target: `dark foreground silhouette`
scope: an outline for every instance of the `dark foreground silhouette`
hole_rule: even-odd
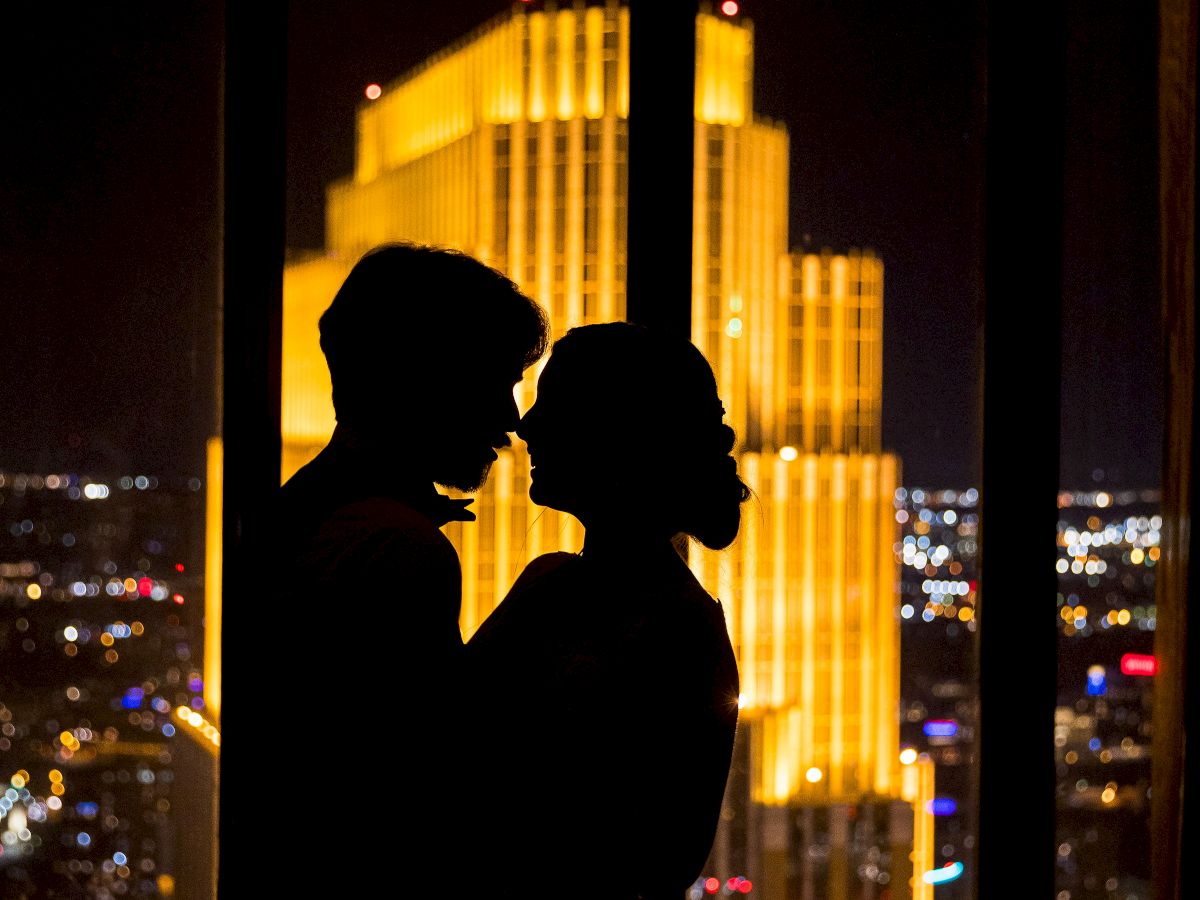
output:
[[[586,526],[583,554],[552,553],[533,562],[467,646],[472,728],[492,771],[477,788],[478,843],[489,872],[488,895],[517,897],[679,898],[700,872],[713,841],[729,767],[737,716],[738,676],[720,605],[701,588],[671,541],[682,532],[717,550],[734,540],[747,490],[739,479],[711,368],[694,347],[624,323],[576,328],[557,343],[539,381],[538,400],[517,429],[530,450],[533,500],[575,515]]]
[[[454,549],[438,528],[452,519],[473,519],[466,506],[435,491],[434,483],[470,490],[479,486],[518,420],[513,387],[545,350],[548,332],[543,311],[501,274],[462,254],[408,245],[390,245],[374,250],[357,263],[320,321],[321,345],[329,365],[338,425],[328,446],[281,488],[260,539],[271,591],[262,615],[265,691],[287,714],[264,715],[264,771],[269,773],[272,828],[263,829],[262,884],[280,887],[280,896],[395,897],[405,884],[445,887],[444,875],[467,856],[461,837],[458,689],[463,646],[458,626],[462,574]]]

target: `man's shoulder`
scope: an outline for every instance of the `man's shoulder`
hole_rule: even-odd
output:
[[[278,537],[302,546],[311,542],[326,544],[331,542],[376,548],[386,545],[394,550],[410,545],[417,551],[432,553],[434,560],[457,557],[450,543],[419,503],[409,502],[400,492],[376,491],[351,483],[358,475],[350,470],[327,450],[296,472],[274,495],[268,516]]]
[[[450,558],[457,564],[457,555],[449,540],[428,516],[401,500],[392,497],[372,496],[345,503],[337,507],[322,524],[317,534],[326,538],[342,537],[363,542],[374,548],[410,552],[417,561],[427,554],[431,564]]]
[[[454,547],[429,518],[401,501],[386,497],[370,497],[339,504],[322,516],[305,524],[304,529],[277,543],[282,571],[278,587],[283,594],[311,596],[353,588],[369,587],[395,594],[419,597],[425,602],[414,610],[452,609],[456,621],[461,588],[461,568]],[[429,603],[437,598],[444,598],[448,605]]]

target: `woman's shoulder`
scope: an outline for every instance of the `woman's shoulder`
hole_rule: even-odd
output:
[[[539,633],[550,624],[545,619],[548,605],[556,591],[553,586],[559,581],[560,573],[569,572],[578,560],[577,556],[562,551],[542,555],[532,560],[518,576],[503,599],[484,621],[469,643],[478,647],[495,639],[501,633],[511,636],[515,625],[520,632],[535,631]]]
[[[580,559],[578,555],[561,551],[542,554],[530,562],[520,574],[510,589],[510,593],[526,587],[532,582],[555,572],[568,572],[579,565]]]

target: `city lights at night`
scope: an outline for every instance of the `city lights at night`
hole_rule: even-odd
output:
[[[1054,277],[1030,267],[1026,293],[995,289],[996,132],[1004,53],[1024,59],[993,26],[1006,10],[720,0],[696,4],[690,110],[691,210],[637,188],[637,1],[480,0],[415,7],[365,0],[350,14],[336,4],[286,4],[275,23],[280,45],[252,44],[280,75],[237,81],[230,4],[17,11],[3,75],[12,122],[0,285],[11,311],[2,339],[8,391],[0,423],[0,897],[215,898],[219,858],[278,863],[218,839],[218,821],[271,835],[331,881],[377,868],[383,892],[443,891],[447,872],[409,873],[400,836],[394,861],[370,857],[367,828],[421,833],[436,817],[380,786],[428,774],[396,769],[406,686],[381,673],[412,637],[403,579],[348,579],[302,605],[269,604],[253,629],[237,601],[259,601],[282,574],[277,560],[237,556],[250,542],[245,439],[228,407],[261,374],[276,393],[262,415],[282,482],[315,457],[336,426],[318,320],[360,256],[384,242],[409,241],[460,250],[501,271],[545,310],[554,339],[576,326],[624,319],[634,308],[637,204],[651,200],[690,224],[691,265],[679,274],[680,326],[712,366],[739,476],[750,489],[736,542],[718,553],[693,542],[679,552],[706,592],[719,599],[737,667],[737,738],[712,850],[678,890],[690,900],[977,900],[1052,882],[1054,900],[1155,900],[1173,852],[1161,831],[1165,797],[1181,796],[1177,738],[1188,670],[1180,665],[1187,512],[1171,491],[1190,476],[1162,463],[1184,420],[1163,386],[1194,369],[1162,362],[1186,344],[1184,319],[1166,314],[1168,203],[1163,49],[1178,36],[1157,6],[1073,7],[1062,13],[1062,196],[1046,200],[1063,233]],[[475,520],[439,524],[461,567],[460,637],[473,637],[531,562],[556,551],[582,553],[583,523],[532,501],[529,452],[515,433],[470,504]],[[1060,431],[1051,440],[1027,425],[984,439],[985,356],[997,307],[1042,330],[1062,313]],[[280,229],[254,235],[276,268],[260,282],[237,269],[231,201],[259,190]],[[322,786],[305,821],[281,821],[279,790],[308,803],[277,754],[314,759]],[[983,851],[1036,818],[1055,831],[999,878]],[[1037,759],[1047,776],[1037,790],[1010,772],[1011,808],[984,808],[985,758],[1022,772]],[[236,314],[271,303],[271,352],[243,358],[233,352]],[[532,848],[519,878],[491,885],[497,896],[538,895],[544,862]],[[496,776],[482,744],[455,763],[464,785]],[[280,150],[268,178],[235,182],[239,166],[269,145]],[[383,456],[354,486],[387,494],[400,474]],[[357,642],[374,669],[332,672],[333,649]],[[264,129],[247,139],[228,111],[248,92]],[[1040,710],[1041,731],[988,719],[989,709]],[[515,384],[518,412],[532,408],[544,359]],[[1035,478],[1029,460],[1059,444],[1059,481]],[[396,413],[421,407],[431,381],[397,388]],[[990,622],[1016,635],[997,662],[983,651]],[[614,864],[581,887],[621,890],[629,875]],[[1027,221],[1029,247],[998,257],[1019,269],[1044,250]],[[647,458],[637,435],[613,434],[609,452]],[[997,493],[984,469],[999,459],[1015,473]],[[433,672],[417,693],[432,697],[448,678]],[[588,477],[604,484],[607,459],[598,453]],[[647,481],[637,502],[662,503]],[[1037,645],[1057,671],[1030,662]],[[455,852],[474,858],[466,830]]]
[[[11,607],[14,627],[0,634],[0,649],[6,661],[0,686],[0,762],[15,771],[0,806],[6,817],[2,860],[40,872],[39,878],[79,877],[112,895],[161,896],[174,853],[162,840],[174,811],[190,808],[176,788],[177,779],[193,779],[198,771],[177,731],[175,706],[200,719],[204,704],[199,654],[203,644],[202,623],[190,604],[172,601],[199,590],[198,534],[185,523],[199,524],[202,507],[199,479],[163,479],[146,475],[123,475],[106,481],[70,473],[43,474],[0,471],[0,509],[12,525],[0,533],[0,601]]]

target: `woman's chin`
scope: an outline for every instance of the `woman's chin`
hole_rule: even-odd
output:
[[[535,504],[558,510],[564,510],[562,493],[553,489],[553,485],[547,485],[545,477],[538,478],[536,472],[532,474],[529,490],[529,497]]]

